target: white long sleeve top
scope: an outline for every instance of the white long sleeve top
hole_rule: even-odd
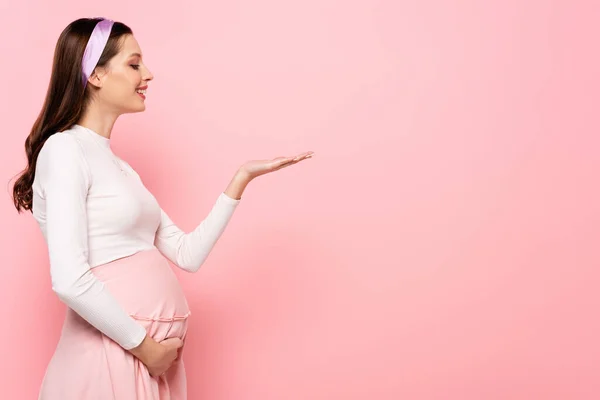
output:
[[[223,232],[240,201],[221,193],[207,216],[193,231],[186,233],[176,226],[161,208],[155,198],[146,188],[137,172],[126,162],[115,155],[110,146],[110,140],[83,126],[75,125],[70,129],[53,134],[46,142],[39,153],[33,185],[33,215],[39,225],[48,247],[52,288],[60,299],[92,325],[126,349],[137,347],[146,335],[145,329],[130,316],[90,270],[96,266],[149,249],[156,248],[178,267],[191,272],[197,271]]]

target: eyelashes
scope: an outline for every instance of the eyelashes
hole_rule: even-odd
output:
[[[133,65],[130,66],[135,70],[139,70],[139,64],[135,64]]]

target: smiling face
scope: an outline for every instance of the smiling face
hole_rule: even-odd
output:
[[[118,115],[126,113],[140,112],[145,110],[145,89],[153,76],[142,60],[142,52],[138,43],[133,35],[124,35],[120,52],[111,59],[106,67],[98,67],[88,81],[88,87],[92,86],[94,100],[101,103],[105,107]]]

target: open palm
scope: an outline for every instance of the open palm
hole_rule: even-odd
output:
[[[252,178],[271,172],[273,172],[297,163],[301,161],[312,157],[314,153],[311,150],[292,157],[279,157],[268,160],[252,160],[245,163],[241,168]]]

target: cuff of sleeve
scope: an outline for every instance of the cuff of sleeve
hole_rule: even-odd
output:
[[[219,197],[220,200],[225,202],[225,203],[233,205],[237,205],[240,203],[241,199],[234,199],[230,197],[223,192],[222,192]]]
[[[138,330],[133,337],[132,337],[127,341],[123,343],[121,343],[121,346],[126,350],[130,350],[140,345],[146,336],[147,332],[143,326],[136,323]]]

